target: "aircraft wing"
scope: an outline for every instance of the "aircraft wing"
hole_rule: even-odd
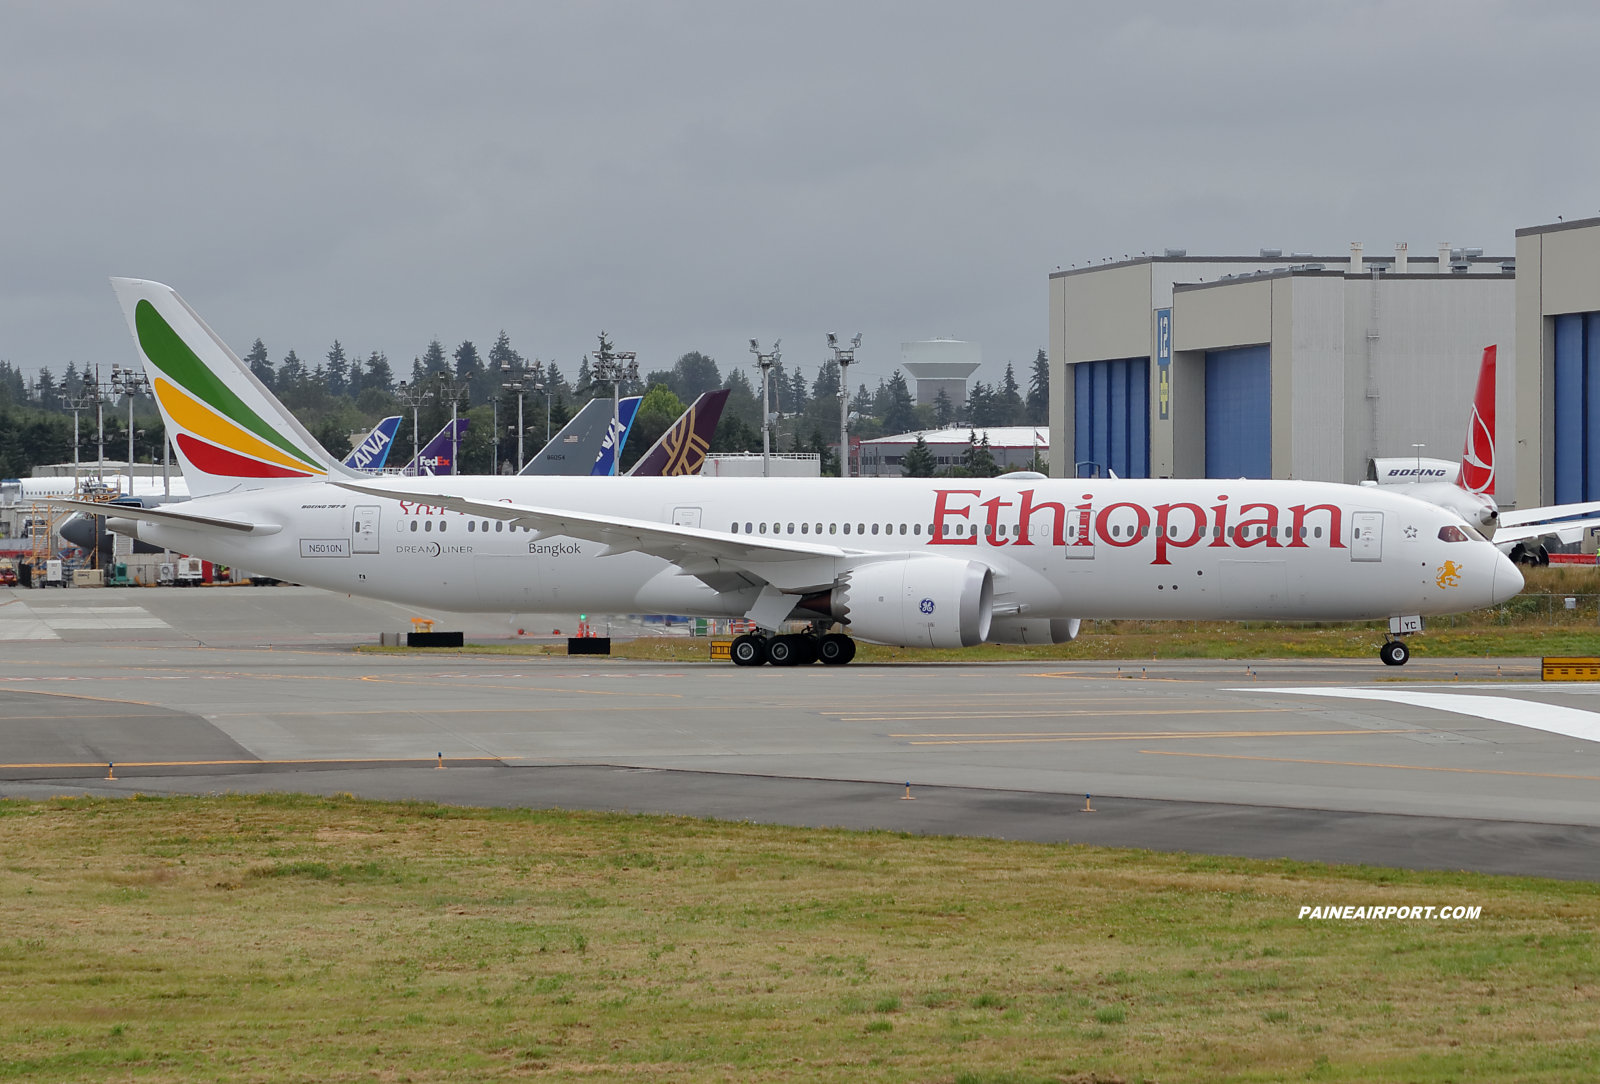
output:
[[[1508,526],[1503,524],[1496,528],[1492,542],[1498,546],[1553,535],[1558,537],[1561,542],[1570,544],[1581,540],[1584,531],[1591,527],[1600,526],[1600,515],[1584,518]]]
[[[602,556],[639,551],[692,568],[698,559],[731,561],[743,567],[826,558],[846,558],[862,552],[824,544],[790,541],[769,536],[751,536],[591,513],[466,498],[454,495],[395,490],[352,482],[339,482],[340,487],[374,497],[404,500],[446,508],[456,512],[515,523],[543,535],[558,535],[601,543],[609,548]]]
[[[279,532],[282,525],[257,523],[168,509],[164,507],[154,509],[114,503],[86,501],[62,498],[48,498],[46,504],[94,516],[151,522],[167,526],[229,530],[247,534],[268,535]]]
[[[1502,511],[1497,519],[1500,527],[1519,527],[1574,516],[1592,516],[1600,513],[1600,502],[1583,502],[1570,504],[1538,507],[1522,510]]]

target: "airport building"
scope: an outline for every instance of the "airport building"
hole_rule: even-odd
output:
[[[1513,452],[1516,489],[1526,505],[1545,505],[1600,500],[1600,217],[1516,230],[1518,347],[1512,364],[1502,351],[1498,448]],[[1506,405],[1507,382],[1517,393],[1513,410]],[[1505,440],[1508,423],[1514,423],[1515,441]],[[1498,476],[1506,480],[1513,472],[1501,464]]]
[[[1048,459],[1050,434],[1045,427],[1024,426],[956,427],[907,433],[860,441],[859,477],[903,477],[903,460],[920,436],[926,442],[940,469],[961,465],[972,441],[982,442],[987,437],[990,451],[1002,471],[1028,470],[1037,459]]]
[[[1057,476],[1182,477],[1273,477],[1355,482],[1366,477],[1371,458],[1417,454],[1452,460],[1460,455],[1483,346],[1496,343],[1502,360],[1516,356],[1517,261],[1442,244],[1424,257],[1399,244],[1393,254],[1368,255],[1360,244],[1338,257],[1264,250],[1257,256],[1190,256],[1181,250],[1053,273],[1050,277],[1051,445],[1064,451],[1050,460]],[[1515,369],[1503,363],[1499,372],[1500,404],[1514,402]]]

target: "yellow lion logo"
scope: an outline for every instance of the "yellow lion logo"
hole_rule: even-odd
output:
[[[1442,589],[1459,586],[1462,569],[1456,562],[1447,560],[1438,570],[1436,580],[1437,586]]]

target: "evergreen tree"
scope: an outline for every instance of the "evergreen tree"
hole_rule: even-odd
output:
[[[590,363],[589,355],[585,354],[581,359],[574,388],[575,395],[580,402],[592,398],[599,392],[594,386],[593,373]],[[554,362],[551,365],[553,371]]]
[[[808,405],[808,396],[809,386],[798,366],[790,378],[789,399],[792,405],[791,409],[798,413],[804,411]],[[798,440],[798,428],[795,433]]]
[[[884,427],[889,433],[897,434],[911,431],[917,427],[914,403],[904,373],[897,369],[886,385],[885,406],[882,415]]]
[[[995,477],[1001,472],[991,450],[987,430],[980,443],[974,432],[969,432],[969,445],[962,458],[966,473],[973,477]]]
[[[426,374],[420,357],[414,357],[413,367],[410,378],[410,383],[413,388],[417,387],[424,381]]]
[[[859,414],[864,418],[873,414],[873,396],[868,390],[864,383],[859,386],[858,391],[850,403],[850,410]]]
[[[1032,364],[1026,402],[1028,423],[1035,425],[1047,425],[1049,420],[1050,373],[1048,359],[1044,349],[1040,348]]]
[[[63,395],[68,397],[80,395],[82,391],[83,379],[76,369],[75,361],[70,361],[63,375],[60,388]]]
[[[731,411],[725,411],[714,433],[710,450],[714,453],[761,452],[761,437],[760,432]]]
[[[837,400],[840,388],[840,367],[834,359],[827,359],[819,369],[818,375],[812,387],[812,399],[830,399]]]
[[[940,429],[952,426],[956,419],[956,410],[945,389],[941,387],[934,401],[934,415],[935,423]]]
[[[1020,386],[1015,377],[1013,365],[1008,361],[997,397],[997,407],[1000,417],[997,425],[1018,425],[1023,423],[1025,415],[1025,405],[1020,394]]]
[[[484,372],[482,360],[474,344],[469,340],[464,340],[452,355],[455,362],[455,374],[461,381],[468,381]]]
[[[294,388],[307,379],[307,371],[305,365],[298,357],[295,351],[291,349],[284,359],[279,369],[278,378],[278,386],[282,388]]]
[[[344,396],[350,392],[350,365],[341,343],[336,338],[326,356],[325,374],[326,388],[329,394],[336,396]]]
[[[703,393],[720,388],[723,383],[717,363],[710,357],[698,351],[690,351],[680,356],[674,364],[670,387],[683,401],[691,403]]]
[[[998,424],[995,389],[981,382],[975,381],[968,393],[966,415],[966,423],[975,426],[986,426]]]
[[[54,411],[60,408],[59,393],[52,374],[48,367],[41,367],[35,386],[35,396],[40,406],[45,410]]]
[[[919,433],[913,446],[904,456],[901,464],[903,475],[910,477],[932,477],[937,469],[936,459],[923,436]]]
[[[511,345],[506,331],[502,329],[488,356],[489,367],[495,375],[509,370],[521,370],[524,366],[524,359]]]
[[[560,371],[555,361],[553,360],[546,366],[544,382],[548,393],[564,398],[572,395],[573,390],[569,385],[565,377]]]
[[[810,450],[819,456],[819,470],[821,475],[827,477],[839,477],[839,466],[838,457],[831,449],[828,442],[819,428],[813,427],[810,440]]]
[[[384,353],[374,350],[366,362],[366,371],[361,379],[363,388],[375,388],[386,393],[392,394],[394,390],[394,377],[389,363]]]
[[[243,360],[248,364],[250,370],[269,390],[274,388],[276,375],[275,371],[262,340],[258,337],[254,342],[250,351]]]
[[[446,356],[439,339],[435,338],[429,344],[421,360],[421,370],[425,375],[444,371],[447,367]]]

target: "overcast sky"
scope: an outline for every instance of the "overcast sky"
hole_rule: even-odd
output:
[[[503,327],[523,354],[558,359],[569,376],[602,327],[651,370],[694,348],[745,365],[748,338],[782,338],[785,359],[814,371],[828,331],[865,334],[858,370],[870,382],[893,371],[902,341],[945,335],[982,342],[990,379],[1011,359],[1023,367],[1047,338],[1046,277],[1055,267],[1175,246],[1197,253],[1277,248],[1340,255],[1354,239],[1381,255],[1401,239],[1426,256],[1440,239],[1511,254],[1515,227],[1600,214],[1598,5],[1590,3],[817,3],[178,4],[0,3],[0,353],[24,368],[132,360],[132,346],[106,277],[154,277],[176,288],[240,354],[260,335],[277,361],[291,348],[316,360],[336,336],[352,351],[384,350],[401,371],[432,337],[487,347]]]

